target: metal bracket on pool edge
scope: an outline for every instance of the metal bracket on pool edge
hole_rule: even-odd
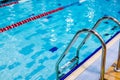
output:
[[[116,72],[120,72],[120,39],[119,41],[119,46],[118,53],[118,57],[117,64],[116,64],[114,69]]]

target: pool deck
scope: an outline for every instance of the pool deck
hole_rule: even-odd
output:
[[[107,71],[105,74],[105,79],[110,80],[120,80],[120,72],[115,72],[114,69],[114,64],[116,64],[116,61]]]
[[[80,66],[82,67],[80,67],[71,74],[70,73],[70,77],[69,75],[65,80],[99,80],[100,76],[100,72],[101,62],[101,54],[102,50],[100,49],[96,54],[89,59],[82,65]],[[107,71],[109,67],[117,60],[118,54],[119,41],[120,37],[120,33],[114,37],[111,41],[106,44],[107,48],[106,62],[106,66],[105,68]]]

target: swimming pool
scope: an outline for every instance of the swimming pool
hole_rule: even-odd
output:
[[[23,1],[19,1],[17,4],[6,6],[0,7],[0,19],[0,28],[3,28],[16,23],[18,24],[15,27],[8,30],[1,31],[0,35],[0,79],[5,80],[54,80],[56,76],[55,73],[55,66],[56,62],[65,49],[68,44],[78,30],[85,28],[92,28],[96,21],[100,18],[104,16],[112,16],[120,20],[120,1],[116,0],[112,1],[113,0],[106,0],[98,1],[92,0],[86,1],[88,0],[83,0],[80,2],[77,0],[58,0],[60,1],[54,0],[49,0],[49,2],[44,0],[21,0]],[[106,41],[114,35],[120,29],[114,22],[110,21],[105,21],[96,30],[103,38]],[[97,41],[97,39],[92,36],[88,41],[83,47],[80,56],[80,62],[81,62],[88,56],[97,48],[101,45]],[[77,45],[81,42],[76,42],[76,43],[70,51],[71,53],[65,57],[65,60],[61,65],[65,64],[71,57],[71,55],[74,55],[73,51],[75,51]],[[85,34],[82,34],[79,39],[80,41],[84,38]],[[36,16],[40,17],[30,20],[31,17],[34,17]],[[92,47],[91,44],[95,44]],[[27,20],[25,21],[23,23],[23,20]],[[50,12],[48,13],[45,12]]]

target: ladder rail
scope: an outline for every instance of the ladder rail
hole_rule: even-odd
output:
[[[114,69],[116,72],[120,72],[120,41],[119,39],[119,43],[118,52],[118,56],[117,63]]]
[[[95,23],[95,25],[92,27],[92,30],[95,30],[103,20],[111,20],[114,21],[115,23],[120,26],[120,22],[115,18],[110,16],[107,16],[101,18]],[[87,40],[90,37],[91,33],[88,33],[88,35],[84,39],[78,47],[77,49],[77,53],[76,52],[77,56],[79,56],[80,53],[80,50],[81,48],[85,43]],[[104,72],[103,71],[101,71],[100,75],[101,74],[101,78],[102,78],[102,76]],[[78,57],[78,59],[80,58]],[[100,79],[103,80],[103,79]],[[103,56],[103,55],[102,56]],[[119,59],[119,58],[118,58]],[[103,62],[102,62],[103,63]],[[102,70],[102,69],[101,70]]]
[[[91,30],[95,30],[103,20],[111,20],[116,23],[116,24],[120,26],[120,22],[116,18],[110,16],[106,16],[99,19],[92,28]],[[80,43],[80,45],[78,46],[78,48],[77,48],[77,53],[76,53],[77,55],[76,56],[78,56],[78,59],[79,59],[80,50],[87,40],[90,37],[91,33],[88,33],[88,35],[84,38],[84,40]],[[104,70],[102,69],[102,65],[101,66],[100,80],[103,80],[103,77],[104,77],[103,75],[104,75]],[[105,64],[103,63],[104,60],[103,59],[101,64]],[[119,64],[120,64],[120,57],[118,58],[119,59]],[[104,55],[101,56],[104,57]],[[118,65],[118,63],[117,64]],[[120,55],[119,55],[120,56]],[[104,59],[104,58],[103,58]],[[78,62],[77,62],[78,63]]]
[[[92,28],[92,30],[95,30],[98,26],[103,20],[112,20],[113,21],[120,26],[120,23],[117,19],[110,16],[107,16],[100,18],[95,24]],[[86,40],[90,37],[91,33],[88,33],[88,34],[81,43],[78,47],[77,51],[77,55],[79,55],[79,51],[81,47],[85,44]]]
[[[80,34],[84,32],[88,32],[94,35],[99,39],[101,44],[102,44],[102,60],[101,69],[101,73],[100,77],[101,75],[101,80],[104,80],[105,66],[105,64],[106,60],[105,62],[106,58],[106,46],[101,36],[96,32],[92,30],[86,29],[82,29],[84,30],[79,30],[75,35],[65,50],[58,60],[56,64],[56,79],[59,80],[59,73],[60,73],[59,69],[59,65],[70,49],[75,42],[78,38]]]

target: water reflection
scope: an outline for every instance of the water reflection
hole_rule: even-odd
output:
[[[89,17],[89,22],[92,22],[95,14],[95,12],[93,8],[89,7],[88,10],[89,10],[87,14],[88,19]]]
[[[66,22],[66,32],[68,32],[72,29],[70,28],[74,25],[73,21],[74,23],[74,19],[72,17],[72,10],[71,12],[69,9],[68,14],[65,20]]]
[[[51,42],[55,42],[57,40],[57,36],[54,29],[51,30],[50,40]]]

